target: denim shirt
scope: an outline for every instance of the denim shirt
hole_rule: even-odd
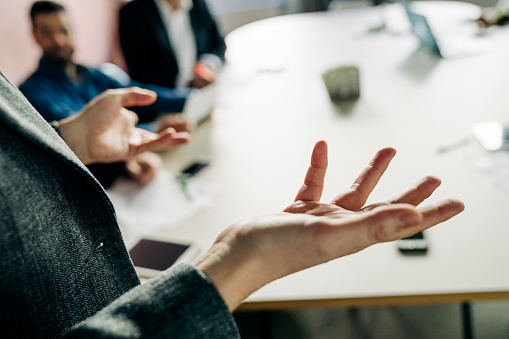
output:
[[[178,90],[152,85],[143,84],[138,82],[132,81],[126,86],[115,79],[105,74],[98,69],[77,64],[77,72],[81,81],[77,82],[70,79],[62,66],[51,62],[44,57],[40,59],[38,69],[18,87],[21,91],[40,114],[48,121],[61,120],[78,112],[92,99],[107,89],[122,88],[136,86],[147,89],[154,90],[157,94],[157,99],[154,104],[144,107],[129,108],[137,113],[141,122],[150,122],[162,113],[174,113],[181,112],[190,90],[186,89]]]

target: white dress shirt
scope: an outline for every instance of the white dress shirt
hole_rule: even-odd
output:
[[[157,6],[168,35],[169,40],[175,55],[179,70],[176,82],[176,87],[181,88],[188,87],[190,82],[193,78],[194,73],[193,69],[197,59],[197,49],[194,35],[189,16],[189,12],[192,8],[193,4],[191,0],[182,0],[182,7],[175,11],[166,0],[154,0]]]

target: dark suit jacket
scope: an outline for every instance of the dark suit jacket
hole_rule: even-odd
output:
[[[176,86],[175,82],[178,72],[177,62],[164,25],[158,11],[156,3],[152,0],[134,0],[121,7],[119,18],[119,29],[120,41],[130,75],[134,80],[172,88]],[[197,51],[197,59],[203,54],[214,54],[224,61],[226,46],[223,38],[204,0],[193,0],[193,6],[189,14],[196,41]]]
[[[21,94],[0,72],[0,326],[0,338],[54,338],[58,337],[119,338],[158,337],[171,338],[237,338],[238,334],[230,312],[209,280],[191,265],[182,265],[167,271],[145,284],[141,285],[129,257],[120,232],[113,207],[101,186],[58,135]]]

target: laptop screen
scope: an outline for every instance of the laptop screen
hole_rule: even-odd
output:
[[[438,56],[442,56],[441,52],[436,39],[425,16],[421,14],[416,13],[411,7],[411,5],[405,2],[402,2],[408,17],[411,24],[413,34],[417,37],[422,45],[427,48],[432,52],[438,55]]]

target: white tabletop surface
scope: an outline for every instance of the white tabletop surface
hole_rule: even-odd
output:
[[[191,143],[164,155],[167,169],[177,170],[197,156],[211,156],[212,165],[199,176],[216,183],[222,190],[210,207],[176,229],[164,234],[179,239],[212,241],[222,229],[237,221],[279,211],[292,201],[303,179],[314,142],[324,138],[329,144],[329,166],[323,200],[329,200],[348,187],[378,149],[385,146],[395,147],[399,152],[367,203],[387,199],[401,192],[425,175],[438,175],[444,182],[429,202],[448,197],[462,198],[467,208],[461,215],[425,233],[429,243],[429,252],[423,256],[402,256],[393,243],[379,244],[356,254],[315,267],[271,283],[250,297],[243,307],[255,308],[419,302],[444,302],[509,297],[509,271],[505,266],[509,258],[509,196],[470,165],[470,159],[485,152],[471,137],[470,125],[479,121],[498,120],[509,122],[509,28],[497,28],[479,33],[492,44],[486,53],[450,60],[440,59],[421,50],[399,5],[389,5],[382,8],[363,8],[283,16],[253,23],[237,29],[227,36],[227,65],[218,82],[219,92],[212,119],[198,128]],[[352,105],[335,105],[330,101],[321,77],[322,72],[341,65],[359,66],[361,82],[361,98]],[[478,14],[479,8],[469,4],[428,2],[422,7],[432,23],[443,30],[461,29],[462,34],[474,34],[478,31],[470,20]],[[380,22],[380,10],[386,19],[386,29],[372,31]],[[439,148],[457,144],[461,145],[440,154]]]

